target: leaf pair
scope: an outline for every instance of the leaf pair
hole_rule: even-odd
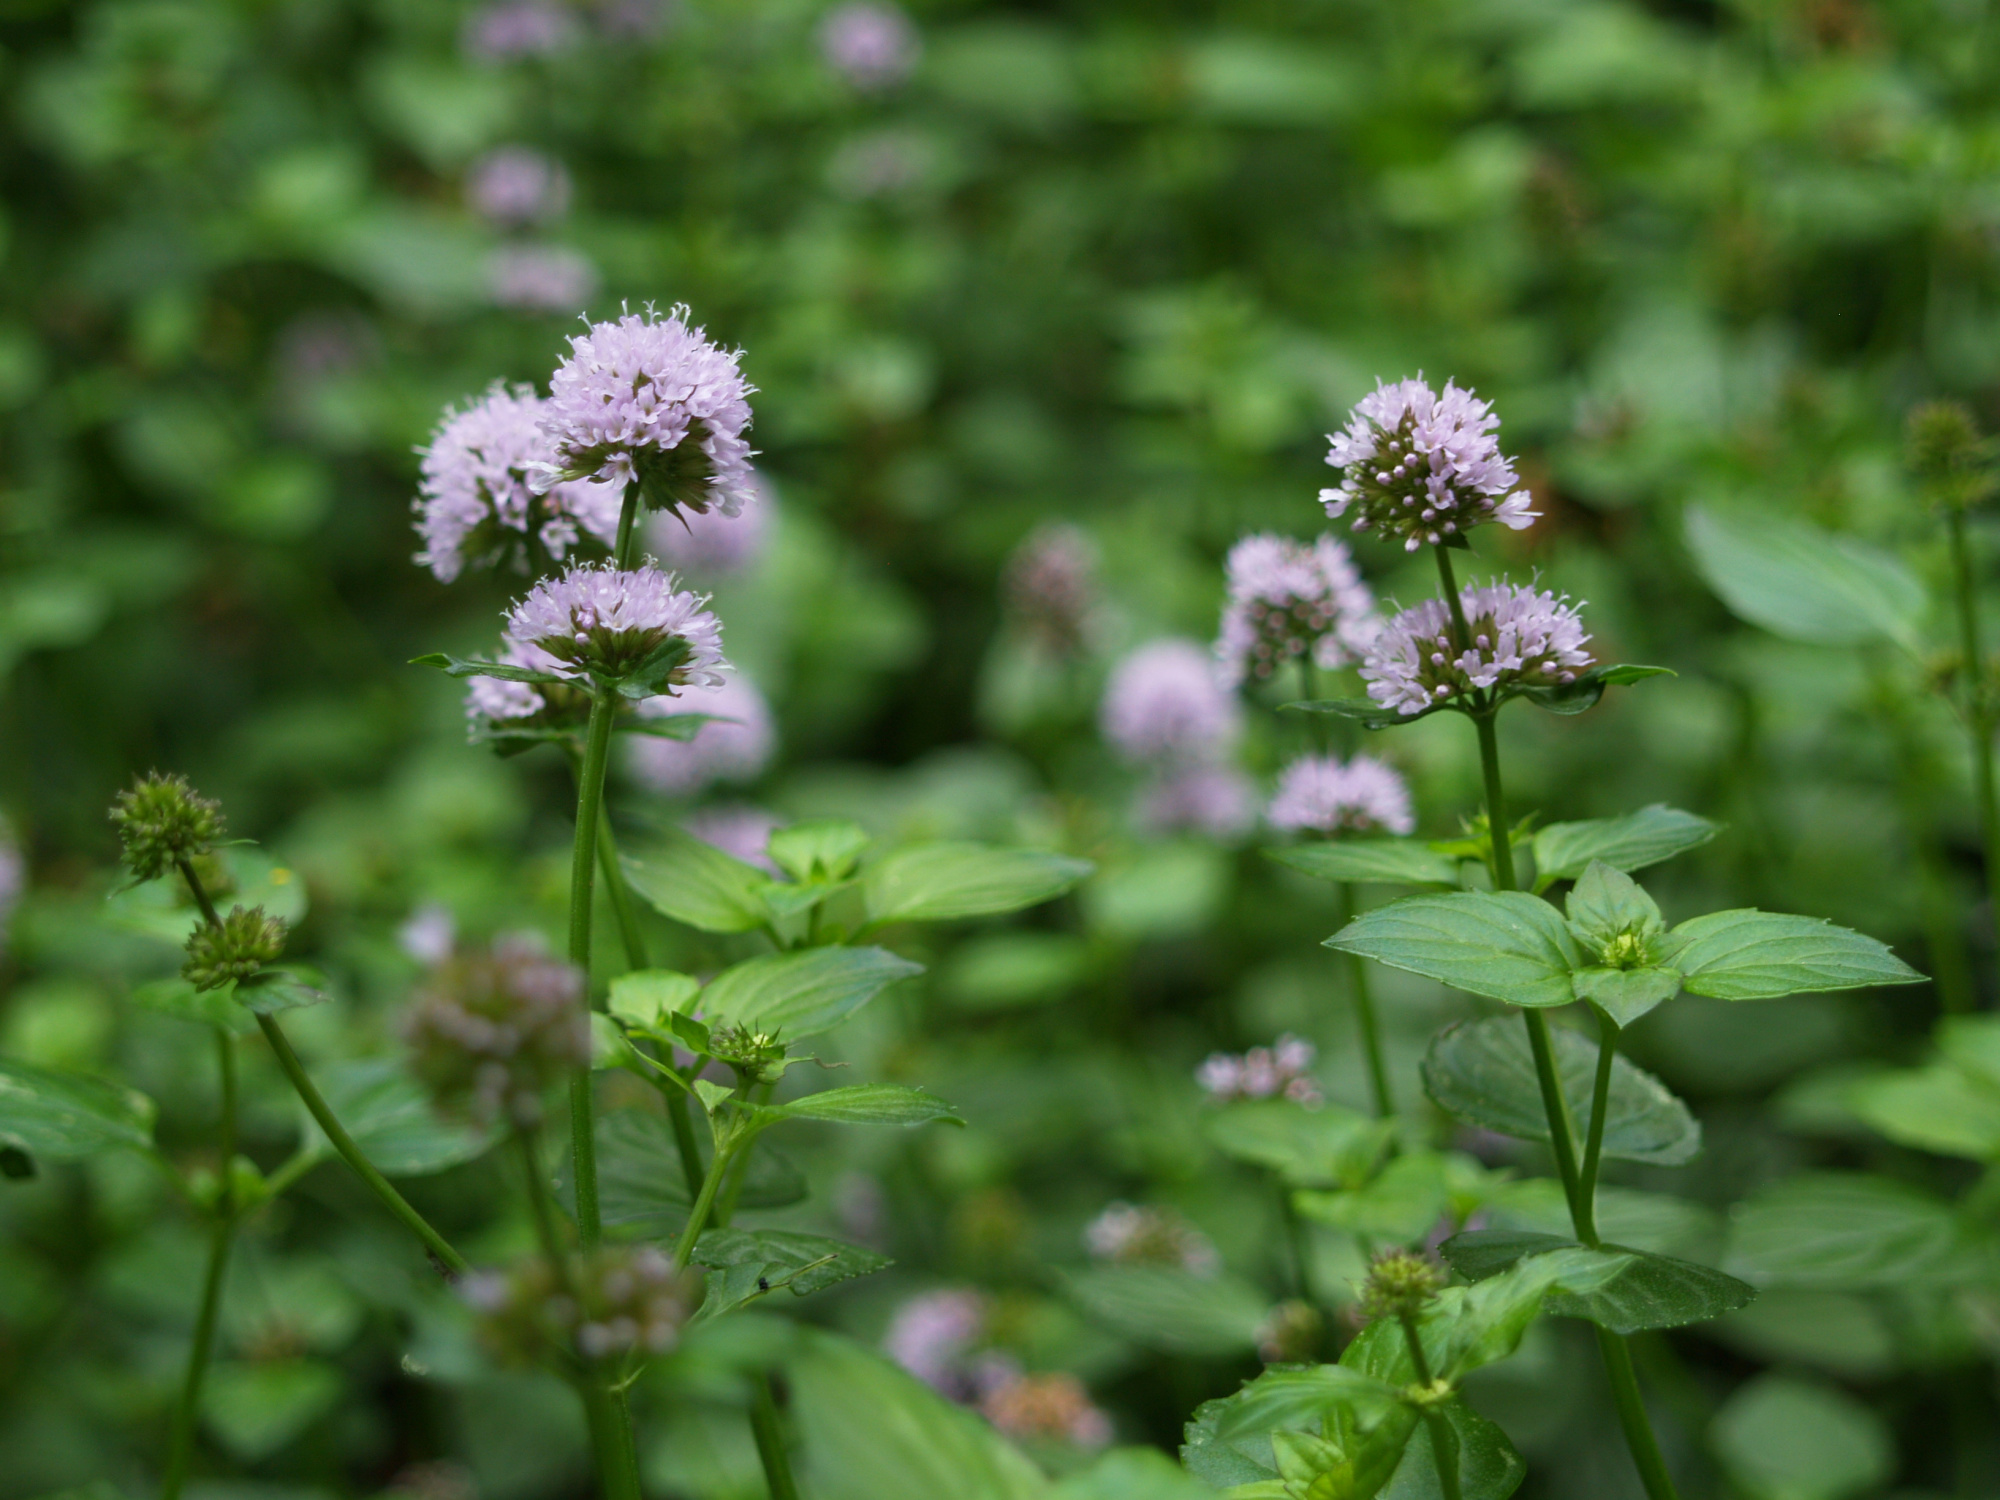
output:
[[[1480,706],[1479,713],[1490,712],[1497,704],[1519,697],[1555,714],[1574,715],[1595,706],[1608,686],[1625,685],[1661,675],[1676,675],[1664,667],[1629,664],[1605,664],[1578,674],[1572,682],[1547,685],[1510,685],[1496,690],[1492,703]],[[1367,698],[1291,702],[1281,705],[1282,709],[1345,718],[1373,731],[1413,722],[1440,711],[1476,712],[1470,705],[1452,697],[1408,715]]]

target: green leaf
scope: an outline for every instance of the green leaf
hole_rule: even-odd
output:
[[[486,677],[535,684],[563,684],[574,687],[580,685],[575,678],[507,663],[478,659],[463,659],[443,653],[430,653],[411,659],[410,664],[436,667],[454,678]]]
[[[1392,838],[1359,838],[1321,841],[1262,850],[1266,857],[1310,876],[1332,882],[1381,883],[1458,888],[1460,860],[1440,852],[1421,840]]]
[[[705,986],[699,1003],[709,1030],[735,1024],[774,1035],[789,1043],[821,1033],[839,1024],[890,984],[923,972],[922,967],[883,949],[830,947],[765,955],[730,967]]]
[[[1364,1182],[1394,1137],[1394,1122],[1375,1120],[1334,1104],[1311,1110],[1286,1099],[1239,1101],[1203,1115],[1202,1131],[1212,1145],[1228,1156],[1277,1172],[1288,1185],[1303,1187],[1337,1185],[1356,1186]]]
[[[1580,714],[1595,706],[1608,686],[1626,685],[1654,677],[1678,675],[1667,668],[1632,664],[1600,665],[1580,674],[1572,682],[1515,689],[1509,696],[1520,696],[1546,711],[1562,715]]]
[[[1359,1372],[1337,1365],[1268,1369],[1232,1396],[1204,1403],[1187,1425],[1182,1457],[1187,1470],[1214,1485],[1260,1485],[1237,1494],[1285,1496],[1317,1493],[1310,1485],[1332,1480],[1334,1496],[1373,1497],[1393,1474],[1418,1420],[1414,1409],[1399,1400],[1394,1389]],[[1282,1471],[1295,1487],[1261,1488],[1274,1482]]]
[[[1726,1270],[1751,1284],[1854,1291],[1948,1281],[1963,1272],[1967,1230],[1947,1204],[1913,1187],[1886,1178],[1844,1173],[1808,1173],[1780,1181],[1734,1207],[1723,1264]]]
[[[1601,953],[1605,946],[1624,934],[1636,935],[1647,946],[1665,930],[1658,905],[1633,879],[1602,861],[1593,861],[1570,891],[1564,905],[1565,916],[1575,937],[1591,951]]]
[[[1410,1151],[1393,1159],[1371,1182],[1339,1192],[1299,1191],[1292,1201],[1301,1215],[1371,1241],[1405,1242],[1422,1238],[1449,1206],[1450,1194],[1442,1158],[1432,1151]]]
[[[1409,897],[1366,912],[1326,942],[1326,946],[1356,953],[1387,965],[1436,979],[1454,988],[1523,1006],[1557,1006],[1573,1001],[1569,974],[1583,960],[1566,923],[1555,909],[1542,899],[1518,892],[1459,892]]]
[[[1687,541],[1699,573],[1737,617],[1787,639],[1818,644],[1853,645],[1887,640],[1916,651],[1929,604],[1922,584],[1893,556],[1850,537],[1833,535],[1793,520],[1689,507],[1686,518]]]
[[[1684,987],[1691,993],[1727,1000],[1759,999],[1868,986],[1916,983],[1926,979],[1877,940],[1818,919],[1746,909],[1712,913],[1678,925],[1662,944],[1658,959],[1681,970]]]
[[[1455,1024],[1435,1037],[1421,1067],[1425,1090],[1439,1107],[1466,1123],[1522,1139],[1546,1142],[1550,1136],[1525,1026],[1511,1016]],[[1607,1157],[1675,1166],[1692,1158],[1700,1148],[1700,1128],[1686,1108],[1664,1085],[1620,1056],[1614,1062],[1602,1151]],[[1581,1132],[1587,1130],[1591,1114],[1597,1046],[1559,1025],[1551,1028],[1551,1043],[1564,1095]]]
[[[1692,814],[1660,804],[1655,804],[1621,817],[1550,824],[1535,833],[1531,844],[1539,888],[1555,881],[1578,878],[1593,860],[1629,874],[1711,841],[1721,826]]]
[[[950,1104],[921,1090],[885,1083],[872,1083],[827,1090],[771,1109],[771,1113],[781,1118],[811,1119],[841,1123],[885,1124],[911,1126],[938,1120],[964,1123]]]
[[[1456,1396],[1440,1408],[1451,1427],[1458,1452],[1459,1500],[1508,1500],[1525,1479],[1528,1468],[1501,1428],[1473,1411]],[[1427,1433],[1419,1427],[1406,1443],[1401,1464],[1382,1493],[1384,1500],[1445,1500],[1445,1493],[1438,1478],[1434,1450]]]
[[[1439,703],[1409,714],[1382,705],[1368,697],[1342,699],[1295,701],[1280,705],[1280,710],[1338,717],[1355,722],[1365,729],[1378,730],[1413,722],[1445,709],[1457,707],[1453,702]]]
[[[130,997],[137,1006],[181,1019],[211,1025],[237,1037],[257,1030],[255,1021],[234,999],[229,988],[198,992],[189,980],[177,976],[158,980],[136,987]]]
[[[688,975],[666,970],[640,970],[628,972],[610,982],[607,1009],[611,1015],[630,1024],[643,1027],[658,1027],[668,1016],[687,1012],[700,992],[699,981]]]
[[[705,1320],[761,1296],[785,1289],[800,1297],[884,1269],[892,1263],[887,1255],[820,1236],[776,1230],[708,1229],[701,1234],[691,1258],[695,1264],[728,1274],[709,1277],[700,1314]]]
[[[1474,1282],[1501,1273],[1524,1257],[1575,1247],[1587,1260],[1589,1271],[1576,1292],[1559,1281],[1544,1300],[1544,1311],[1553,1315],[1582,1318],[1621,1334],[1705,1322],[1747,1305],[1756,1295],[1753,1287],[1722,1272],[1687,1261],[1609,1245],[1591,1251],[1563,1238],[1508,1230],[1487,1230],[1464,1233],[1446,1241],[1440,1251],[1452,1268]]]
[[[682,742],[692,741],[708,722],[740,722],[729,717],[691,712],[659,716],[621,715],[614,723],[614,731],[669,739]],[[575,731],[557,731],[568,736]]]
[[[860,854],[872,840],[860,826],[846,821],[825,820],[795,824],[773,832],[767,848],[772,861],[798,882],[832,882],[842,880],[852,872]]]
[[[874,1351],[838,1335],[815,1329],[800,1329],[798,1348],[784,1366],[801,1460],[803,1490],[819,1500],[1045,1500],[1048,1486],[1039,1469],[975,1413],[953,1404]]]
[[[1213,1491],[1183,1471],[1167,1456],[1152,1448],[1115,1448],[1101,1454],[1083,1468],[1067,1473],[1049,1490],[1047,1500],[1217,1500]]]
[[[756,891],[769,880],[765,872],[679,830],[667,829],[655,834],[633,853],[622,855],[620,862],[631,888],[663,914],[704,931],[726,933],[753,931],[764,926],[769,917]]]
[[[2000,1015],[1947,1017],[1939,1027],[1938,1044],[1944,1057],[1969,1075],[2000,1088]]]
[[[1511,1356],[1551,1288],[1566,1279],[1586,1286],[1610,1273],[1582,1258],[1580,1246],[1521,1259],[1495,1276],[1468,1286],[1450,1286],[1438,1293],[1418,1317],[1418,1329],[1430,1368],[1438,1376],[1449,1380]],[[1362,1331],[1341,1354],[1340,1364],[1397,1387],[1411,1383],[1416,1375],[1403,1330],[1394,1319],[1380,1320]]]
[[[603,685],[614,688],[621,696],[634,701],[670,693],[673,687],[673,674],[685,661],[691,649],[690,643],[683,637],[669,634],[633,668],[616,679],[594,672],[590,673],[593,679]]]
[[[67,1161],[118,1148],[151,1149],[156,1105],[143,1094],[95,1077],[0,1058],[0,1144],[33,1158]]]
[[[692,1204],[671,1126],[663,1116],[628,1108],[606,1111],[597,1118],[597,1135],[600,1205],[604,1223],[655,1237],[678,1233]],[[761,1141],[752,1149],[739,1205],[745,1209],[786,1207],[806,1199],[807,1187],[803,1173]],[[567,1211],[574,1212],[574,1199],[568,1151],[551,1151],[557,1188]]]
[[[240,845],[219,849],[215,855],[227,877],[227,889],[208,892],[225,915],[233,905],[261,906],[266,913],[295,926],[307,912],[308,888],[296,870],[253,847]],[[179,874],[119,890],[105,901],[106,919],[121,927],[155,936],[179,949],[202,919]]]
[[[268,1458],[287,1446],[338,1404],[346,1386],[338,1368],[322,1361],[296,1358],[265,1362],[220,1361],[208,1371],[202,1394],[202,1420],[228,1451],[240,1461],[252,1463]]]
[[[1572,974],[1572,986],[1577,999],[1597,1005],[1621,1028],[1629,1025],[1678,993],[1682,983],[1680,971],[1669,967],[1648,967],[1626,970],[1586,966]]]
[[[911,846],[893,851],[865,871],[863,887],[870,922],[878,924],[906,921],[943,921],[1001,914],[1040,904],[1064,893],[1092,872],[1092,863],[1047,851],[993,848],[973,843],[937,843]]]
[[[1254,1349],[1270,1310],[1269,1300],[1254,1286],[1228,1275],[1202,1276],[1175,1266],[1134,1264],[1101,1266],[1058,1272],[1063,1289],[1080,1310],[1110,1330],[1147,1347],[1198,1355],[1233,1356]]]
[[[1892,1141],[1921,1150],[1987,1162],[2000,1160],[2000,1087],[1950,1064],[1936,1064],[1923,1068],[1875,1075],[1855,1082],[1844,1091],[1844,1102],[1854,1116]]]
[[[314,1080],[337,1120],[359,1146],[364,1156],[387,1177],[405,1177],[429,1175],[480,1157],[500,1139],[499,1127],[481,1128],[439,1116],[422,1086],[393,1059],[363,1059],[338,1062],[314,1069]],[[309,1114],[301,1108],[304,1136],[323,1154],[332,1154]]]
[[[321,987],[326,980],[314,970],[296,965],[276,965],[264,969],[249,979],[236,982],[233,988],[234,999],[254,1014],[269,1015],[328,1002],[334,997]]]
[[[1895,1473],[1895,1447],[1886,1423],[1874,1411],[1836,1388],[1787,1376],[1763,1375],[1738,1388],[1710,1426],[1710,1444],[1732,1479],[1755,1500],[1841,1500],[1876,1490]]]

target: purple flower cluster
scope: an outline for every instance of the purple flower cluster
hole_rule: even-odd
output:
[[[1317,1054],[1314,1045],[1288,1033],[1269,1048],[1253,1048],[1243,1054],[1212,1053],[1196,1070],[1196,1081],[1216,1102],[1283,1097],[1312,1108],[1324,1101],[1309,1071]]]
[[[477,1314],[483,1339],[502,1356],[523,1362],[545,1358],[552,1353],[598,1362],[662,1354],[673,1348],[698,1299],[699,1274],[676,1271],[668,1257],[651,1245],[607,1245],[573,1258],[566,1279],[543,1259],[533,1259],[504,1272],[484,1271],[465,1277],[458,1286],[460,1296]]]
[[[1193,641],[1170,637],[1142,645],[1119,662],[1111,676],[1100,709],[1100,727],[1107,741],[1127,760],[1142,763],[1211,764],[1234,746],[1241,732],[1241,710],[1235,698],[1221,685],[1212,655]]]
[[[402,1030],[415,1074],[443,1105],[466,1109],[477,1119],[533,1125],[540,1117],[542,1092],[590,1063],[591,1035],[583,999],[583,977],[575,967],[550,957],[539,940],[526,934],[498,938],[489,953],[463,954],[440,965],[417,996]]]
[[[1216,649],[1224,684],[1235,687],[1251,677],[1263,681],[1294,659],[1328,670],[1359,660],[1378,625],[1372,594],[1363,582],[1345,544],[1327,535],[1307,544],[1267,533],[1243,537],[1231,550],[1226,563],[1228,589]]]
[[[1332,755],[1301,757],[1284,770],[1266,816],[1272,827],[1285,831],[1333,834],[1348,832],[1385,832],[1404,836],[1415,827],[1409,790],[1397,772],[1379,759],[1360,754],[1345,762]]]
[[[575,478],[639,483],[648,506],[737,516],[750,496],[751,450],[743,436],[752,418],[747,398],[753,389],[739,371],[740,352],[726,352],[687,323],[687,308],[678,306],[662,319],[649,307],[643,316],[628,313],[571,339],[571,352],[552,377],[546,426],[554,451],[553,464],[536,480],[538,486]]]
[[[523,57],[552,55],[574,44],[580,34],[571,8],[550,0],[498,0],[468,15],[461,34],[461,45],[466,55],[481,61],[496,63]]]
[[[621,498],[616,486],[585,481],[559,482],[540,495],[530,487],[529,472],[547,463],[552,453],[540,425],[547,405],[529,389],[496,384],[464,410],[450,410],[422,455],[416,528],[425,546],[415,559],[448,584],[467,566],[525,560],[525,543],[531,536],[550,556],[560,560],[576,542],[581,529],[609,546],[615,535]]]
[[[1098,548],[1087,534],[1075,526],[1057,523],[1036,527],[1014,552],[1003,576],[1004,595],[1011,614],[1051,653],[1066,656],[1078,652],[1086,645],[1097,604],[1096,578],[1100,560]]]
[[[1370,698],[1408,716],[1479,690],[1560,685],[1571,681],[1594,664],[1576,607],[1548,592],[1496,580],[1462,589],[1459,600],[1469,638],[1461,648],[1446,600],[1432,599],[1399,613],[1383,628],[1360,671]]]
[[[1213,1276],[1221,1270],[1221,1259],[1213,1243],[1177,1214],[1160,1208],[1114,1201],[1086,1226],[1083,1237],[1086,1248],[1095,1259],[1122,1264],[1170,1265],[1199,1276]]]
[[[711,687],[694,688],[674,698],[658,697],[642,700],[637,712],[642,719],[681,713],[714,714],[715,720],[701,726],[690,741],[643,735],[632,735],[629,756],[633,777],[653,790],[671,796],[691,796],[715,782],[741,782],[755,779],[769,763],[776,744],[775,725],[766,699],[753,683],[738,673]]]
[[[568,247],[540,245],[507,245],[496,248],[487,260],[488,296],[496,306],[527,312],[571,314],[579,311],[598,287],[598,273],[594,264],[582,253]]]
[[[1490,521],[1520,530],[1539,514],[1529,509],[1532,497],[1516,488],[1518,476],[1493,435],[1499,424],[1489,404],[1449,382],[1439,395],[1420,378],[1379,387],[1356,406],[1345,429],[1331,436],[1327,464],[1344,471],[1339,486],[1320,491],[1320,499],[1331,518],[1354,512],[1353,527],[1403,539],[1406,550],[1445,541]]]
[[[1093,1403],[1085,1386],[1075,1375],[1062,1371],[1028,1372],[1009,1356],[995,1354],[983,1359],[977,1372],[980,1412],[997,1430],[1016,1441],[1061,1443],[1090,1451],[1108,1446],[1115,1434],[1109,1417]]]
[[[902,9],[874,0],[850,0],[829,12],[819,28],[820,50],[826,62],[856,88],[868,91],[885,89],[903,81],[914,68],[921,54],[921,39]]]
[[[567,210],[571,194],[571,180],[561,162],[525,146],[505,146],[489,152],[474,163],[467,177],[467,196],[476,213],[496,224],[514,226],[560,218]]]
[[[628,571],[607,565],[573,566],[559,577],[541,580],[511,611],[505,632],[511,640],[536,646],[561,663],[559,670],[579,679],[590,669],[615,677],[630,672],[671,637],[685,642],[688,651],[669,679],[671,686],[717,687],[723,682],[720,625],[701,595],[676,590],[674,577],[650,566]]]
[[[898,1307],[884,1335],[881,1347],[896,1363],[934,1389],[961,1400],[971,1393],[967,1357],[984,1335],[989,1316],[987,1298],[971,1289],[942,1289],[913,1296]]]

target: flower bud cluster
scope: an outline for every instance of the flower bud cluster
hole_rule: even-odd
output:
[[[184,777],[153,772],[137,780],[132,788],[118,794],[109,815],[118,829],[126,865],[138,880],[153,880],[171,871],[179,863],[207,855],[224,834],[224,820],[218,802],[198,796]]]
[[[1327,463],[1343,471],[1342,483],[1319,494],[1330,518],[1353,512],[1353,528],[1403,540],[1406,550],[1445,542],[1489,521],[1524,530],[1536,517],[1526,491],[1516,491],[1517,475],[1493,435],[1499,424],[1489,405],[1448,381],[1440,395],[1419,378],[1379,387],[1355,407],[1346,430],[1330,436]]]
[[[1407,1250],[1397,1249],[1383,1252],[1374,1258],[1357,1304],[1361,1314],[1367,1321],[1415,1316],[1444,1285],[1445,1278],[1438,1266],[1427,1258]]]
[[[566,1279],[544,1258],[531,1259],[505,1271],[476,1272],[459,1282],[459,1294],[478,1316],[482,1338],[500,1357],[524,1363],[569,1354],[594,1363],[663,1354],[673,1348],[699,1297],[700,1275],[695,1271],[676,1272],[669,1259],[652,1246],[607,1246],[571,1259]]]
[[[1316,1047],[1302,1039],[1286,1033],[1270,1048],[1254,1048],[1243,1054],[1212,1053],[1196,1070],[1196,1081],[1216,1102],[1283,1097],[1313,1109],[1324,1101],[1309,1071],[1316,1056]]]
[[[505,634],[512,640],[537,647],[559,663],[557,669],[575,677],[593,671],[615,678],[630,673],[672,637],[684,641],[687,651],[668,679],[669,685],[716,687],[723,683],[720,624],[701,595],[676,590],[674,577],[650,566],[627,571],[607,565],[573,566],[559,577],[541,580],[510,612]]]
[[[488,953],[461,954],[439,965],[419,992],[402,1030],[412,1056],[412,1070],[443,1106],[465,1109],[480,1120],[532,1124],[541,1117],[541,1096],[551,1085],[590,1064],[591,1034],[582,1002],[583,978],[573,966],[550,957],[535,937],[516,935],[498,938]]]
[[[1361,754],[1344,763],[1332,755],[1302,757],[1285,768],[1266,817],[1277,830],[1331,834],[1351,832],[1384,832],[1405,836],[1415,827],[1410,795],[1401,777],[1383,761]]]
[[[1960,402],[1942,401],[1922,404],[1911,411],[1907,422],[1906,443],[1909,464],[1921,480],[1932,503],[1950,509],[1968,508],[1989,498],[1996,487],[1988,452],[1972,412]]]
[[[1576,607],[1548,592],[1497,581],[1464,588],[1459,595],[1468,639],[1461,648],[1447,602],[1434,598],[1394,616],[1377,638],[1360,671],[1370,699],[1410,716],[1481,690],[1553,686],[1568,683],[1594,664]]]
[[[1135,762],[1211,763],[1234,746],[1242,731],[1240,706],[1222,685],[1211,655],[1193,641],[1169,637],[1140,646],[1115,666],[1100,709],[1100,726],[1107,741],[1126,759]]]
[[[786,1048],[776,1035],[739,1026],[724,1026],[711,1031],[709,1039],[710,1056],[732,1068],[743,1083],[771,1082],[783,1075]]]
[[[196,927],[187,940],[182,975],[200,992],[214,989],[249,978],[277,959],[283,950],[288,930],[285,921],[265,914],[262,906],[236,906],[217,924],[204,923]]]
[[[1243,537],[1231,550],[1226,563],[1228,598],[1223,611],[1216,651],[1225,685],[1234,687],[1248,679],[1265,680],[1291,661],[1304,660],[1319,668],[1334,669],[1359,659],[1377,627],[1373,596],[1363,582],[1346,546],[1331,536],[1321,536],[1309,545],[1268,533]]]
[[[1221,1269],[1221,1259],[1213,1243],[1178,1215],[1166,1209],[1114,1201],[1084,1228],[1084,1244],[1094,1258],[1121,1264],[1148,1264],[1174,1266],[1200,1276],[1212,1276]]]

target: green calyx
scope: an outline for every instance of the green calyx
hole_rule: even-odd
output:
[[[708,1037],[709,1055],[731,1067],[744,1084],[771,1082],[784,1075],[786,1061],[786,1047],[776,1034],[741,1026],[726,1026],[712,1030]]]
[[[1988,448],[1968,407],[1954,400],[1920,404],[1910,412],[1906,430],[1906,451],[1909,465],[1922,482],[1932,503],[1946,509],[1966,509],[1990,497],[1996,485],[1988,463]]]
[[[288,929],[283,920],[266,915],[261,905],[247,908],[236,905],[218,924],[198,926],[186,942],[187,958],[180,972],[199,991],[211,990],[252,977],[282,953]]]
[[[1361,1290],[1359,1305],[1361,1313],[1371,1321],[1392,1317],[1414,1317],[1444,1285],[1444,1274],[1433,1262],[1412,1252],[1398,1249],[1384,1252],[1375,1258]]]
[[[224,819],[218,802],[198,796],[184,777],[153,772],[138,779],[131,789],[119,793],[108,815],[118,828],[126,865],[140,881],[156,879],[172,871],[177,864],[206,856],[224,833]]]

